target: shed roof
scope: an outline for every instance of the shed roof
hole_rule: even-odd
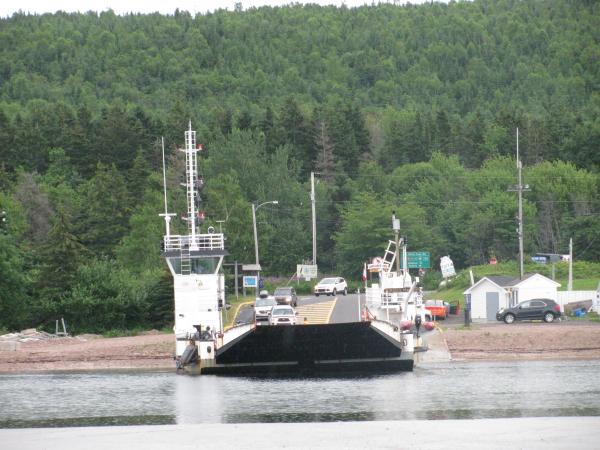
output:
[[[489,276],[483,277],[488,279],[493,282],[499,286],[504,287],[514,286],[516,284],[521,281],[518,277],[498,275],[499,276]]]
[[[560,287],[560,284],[540,274],[534,273],[524,274],[523,278],[510,276],[499,275],[485,276],[481,278],[478,282],[468,288],[464,293],[468,293],[486,279],[498,286],[505,289],[510,287],[514,287],[520,284],[524,281],[532,277],[537,276],[542,277]]]

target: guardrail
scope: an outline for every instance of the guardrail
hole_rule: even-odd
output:
[[[224,235],[214,233],[212,234],[197,234],[193,242],[190,235],[176,235],[164,236],[163,242],[165,251],[196,250],[224,250]]]

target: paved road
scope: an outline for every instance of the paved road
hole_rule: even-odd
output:
[[[335,297],[331,296],[299,296],[297,311],[300,323],[304,322],[305,317],[307,323],[313,324],[320,323],[334,323],[353,322],[359,320],[358,294],[349,294],[345,296],[339,295]],[[251,323],[254,319],[254,313],[251,305],[240,309],[238,314],[237,321],[241,323]],[[361,293],[361,304],[364,304],[365,296]]]

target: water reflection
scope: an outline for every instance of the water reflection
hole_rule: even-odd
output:
[[[15,375],[0,376],[0,427],[69,426],[151,424],[361,421],[365,420],[456,419],[550,416],[600,416],[600,389],[592,382],[600,371],[600,361],[541,361],[543,362],[450,363],[418,367],[411,373],[363,377],[292,378],[188,376],[171,373],[130,373]]]

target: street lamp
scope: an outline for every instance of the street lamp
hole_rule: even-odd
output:
[[[259,258],[258,243],[257,232],[256,215],[256,211],[262,206],[268,204],[272,204],[277,205],[279,201],[275,200],[276,201],[269,201],[262,203],[257,206],[256,207],[253,201],[252,205],[253,225],[254,232],[255,252],[255,263],[257,267],[257,275],[258,277]],[[257,283],[258,285],[258,278]]]

